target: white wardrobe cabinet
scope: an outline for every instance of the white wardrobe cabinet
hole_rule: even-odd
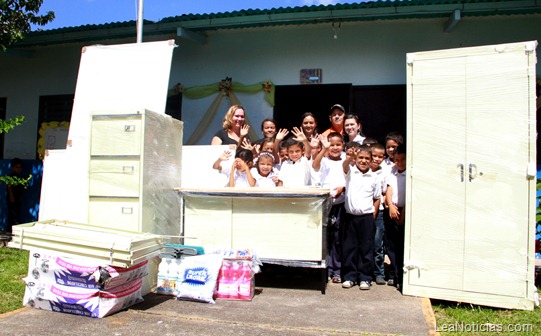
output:
[[[91,122],[91,140],[89,174],[89,223],[99,226],[137,232],[144,232],[168,235],[180,235],[180,211],[179,198],[174,188],[179,186],[181,177],[182,135],[183,123],[168,116],[145,110],[141,112],[125,113],[94,113]]]
[[[408,96],[407,135],[407,187],[405,257],[404,262],[408,271],[405,275],[403,293],[413,295],[506,308],[533,309],[536,289],[534,285],[535,198],[536,124],[535,83],[536,41],[498,45],[414,53],[407,54]]]

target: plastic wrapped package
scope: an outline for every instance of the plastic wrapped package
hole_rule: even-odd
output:
[[[210,190],[181,188],[183,228],[184,244],[203,246],[206,251],[250,248],[256,251],[261,261],[268,259],[295,262],[314,262],[323,267],[326,253],[326,241],[325,237],[326,219],[330,202],[329,190],[318,188],[292,189],[286,188],[258,189],[221,188]]]
[[[78,258],[68,257],[54,251],[40,250],[31,250],[30,252],[28,273],[26,278],[35,281],[48,282],[56,284],[80,288],[95,289],[109,289],[148,275],[148,259],[131,267],[126,268],[111,266],[82,258]]]
[[[7,246],[26,250],[43,249],[52,251],[65,257],[80,258],[91,260],[97,264],[128,268],[158,256],[164,246],[162,237],[153,234],[122,231],[115,230],[83,224],[54,220],[35,222],[17,225],[13,227],[13,239]]]
[[[142,279],[134,280],[108,290],[93,289],[65,286],[48,282],[44,282],[30,278],[25,278],[26,288],[23,300],[23,304],[30,307],[57,312],[66,313],[96,318],[101,318],[114,313],[143,301],[141,294]]]
[[[181,185],[182,137],[183,123],[166,115],[144,110],[130,112],[94,111],[92,116],[91,129],[89,176],[89,215],[88,222],[93,225],[124,230],[178,236],[180,219],[179,198],[174,188]]]
[[[191,300],[209,303],[215,303],[214,298],[214,294],[217,282],[218,274],[222,264],[223,256],[216,254],[208,254],[206,255],[200,255],[184,258],[180,263],[178,267],[178,277],[176,281],[176,286],[178,293],[176,298],[183,300]]]
[[[219,274],[215,293],[217,298],[228,300],[234,300],[251,301],[255,292],[255,273],[252,267],[252,260],[248,259],[224,259]]]
[[[406,194],[405,219],[404,294],[507,308],[533,309],[535,300],[534,265],[536,165],[535,56],[536,42],[518,43],[414,53],[407,54],[408,93]]]

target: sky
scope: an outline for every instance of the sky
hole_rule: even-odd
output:
[[[56,18],[50,23],[45,26],[39,27],[33,26],[33,30],[39,28],[44,30],[93,24],[100,24],[136,20],[138,0],[44,0],[39,14],[54,10]],[[226,12],[245,9],[267,9],[283,7],[291,7],[311,5],[327,5],[360,2],[358,1],[332,0],[213,0],[197,0],[193,1],[183,0],[146,0],[143,7],[144,11],[143,16],[145,20],[158,21],[162,18],[187,14],[200,14]]]

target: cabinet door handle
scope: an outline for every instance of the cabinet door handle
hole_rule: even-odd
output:
[[[133,124],[129,125],[124,125],[124,132],[135,132],[135,125]]]
[[[134,174],[134,166],[123,166],[122,169],[122,173],[127,174]]]
[[[459,169],[460,175],[460,182],[464,182],[464,164],[458,164],[457,167]]]
[[[475,164],[471,164],[470,162],[469,167],[469,180],[470,182],[477,177],[477,166]]]

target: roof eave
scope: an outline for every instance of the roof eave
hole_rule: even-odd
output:
[[[462,17],[476,16],[516,15],[541,14],[541,0],[504,1],[498,1],[421,5],[399,5],[383,7],[363,8],[343,8],[339,6],[317,6],[317,10],[309,10],[301,11],[297,9],[283,12],[270,10],[266,11],[259,11],[255,14],[228,13],[231,15],[192,15],[166,18],[158,22],[145,21],[143,30],[144,36],[176,34],[178,27],[198,32],[226,29],[253,28],[287,25],[317,24],[321,23],[410,19],[448,18],[456,10],[460,10]],[[89,26],[84,30],[85,26],[70,30],[60,29],[49,31],[33,32],[14,47],[18,48],[71,43],[87,43],[114,39],[135,38],[136,34],[136,28],[135,21],[125,23]]]

